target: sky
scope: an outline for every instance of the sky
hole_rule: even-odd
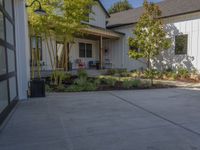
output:
[[[120,0],[101,0],[101,1],[104,5],[106,9],[110,8],[111,5],[116,2]],[[142,5],[144,0],[129,0],[129,1],[133,6],[134,7],[138,7]],[[155,2],[159,2],[162,0],[150,0],[148,1]]]

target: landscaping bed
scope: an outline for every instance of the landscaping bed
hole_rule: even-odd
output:
[[[51,78],[47,78],[46,81],[46,90],[49,92],[72,92],[93,91],[100,91],[121,90],[128,90],[145,89],[166,88],[171,88],[176,86],[164,84],[159,83],[151,84],[150,80],[146,79],[141,79],[136,77],[132,77],[125,71],[119,70],[120,74],[114,75],[109,75],[109,69],[107,74],[102,76],[96,77],[88,77],[88,76],[85,70],[79,70],[77,74],[77,76],[73,76],[68,73],[58,72],[54,73]]]

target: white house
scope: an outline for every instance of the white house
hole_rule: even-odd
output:
[[[115,14],[109,15],[104,7],[100,1],[96,1],[99,3],[91,8],[95,14],[90,14],[90,18],[93,18],[86,24],[90,24],[90,28],[86,29],[87,36],[75,38],[74,43],[70,45],[69,59],[72,64],[72,69],[77,69],[80,67],[80,63],[85,65],[83,66],[88,69],[92,67],[91,63],[96,62],[100,63],[100,67],[105,68],[126,68],[129,70],[141,69],[146,67],[145,64],[140,61],[134,60],[129,58],[128,54],[129,48],[128,41],[128,37],[133,37],[132,32],[139,18],[143,12],[143,7],[136,8],[126,11],[120,12]],[[162,13],[162,17],[173,42],[172,48],[167,51],[163,52],[154,62],[154,67],[159,69],[172,68],[176,68],[180,66],[185,67],[189,69],[194,69],[200,70],[200,54],[199,50],[200,44],[200,0],[165,0],[157,4],[161,7]],[[41,52],[42,55],[41,60],[44,63],[43,70],[51,70],[49,57],[45,41],[42,41]],[[61,57],[63,44],[55,41],[54,45],[55,47],[55,52],[58,56],[59,59],[60,55]],[[185,40],[182,51],[177,52],[176,45],[181,37]],[[31,45],[35,46],[35,37],[31,37],[32,44]]]
[[[28,51],[29,47],[28,43],[27,20],[25,6],[25,0],[0,0],[0,125],[4,119],[14,105],[16,104],[17,100],[27,99],[27,95],[29,75],[29,65],[27,65],[29,61],[29,55]]]
[[[91,27],[82,30],[86,33],[84,37],[76,37],[71,45],[70,43],[69,60],[72,64],[72,69],[77,69],[80,67],[80,63],[84,64],[84,68],[89,68],[94,67],[95,63],[99,63],[99,67],[110,68],[112,67],[117,68],[124,68],[123,64],[122,60],[123,60],[122,54],[123,46],[124,34],[113,30],[107,29],[106,24],[107,24],[107,20],[110,16],[100,1],[97,1],[97,4],[92,7],[92,12],[95,12],[90,14],[91,19],[87,22],[83,22]],[[34,51],[36,47],[39,47],[41,55],[41,62],[43,65],[42,69],[47,71],[51,69],[51,64],[47,48],[47,42],[41,37],[30,36],[30,42],[31,50]],[[63,43],[61,43],[55,39],[53,45],[54,45],[55,53],[57,56],[57,60],[61,59],[63,55]],[[58,67],[60,70],[59,64]]]
[[[180,66],[185,67],[189,69],[196,69],[200,71],[200,0],[165,0],[157,4],[162,11],[162,18],[170,35],[173,42],[172,46],[169,50],[162,53],[154,62],[154,67],[160,69],[164,69],[168,67],[175,68]],[[134,69],[145,68],[145,65],[139,61],[133,60],[128,57],[129,46],[128,45],[128,37],[132,37],[132,31],[139,18],[143,12],[143,8],[142,7],[118,13],[111,15],[108,21],[107,28],[116,31],[120,32],[125,34],[124,39],[125,41],[124,48],[121,53],[124,57],[123,62],[124,67],[130,70]],[[176,48],[180,38],[185,40],[182,46],[182,50],[180,51]]]

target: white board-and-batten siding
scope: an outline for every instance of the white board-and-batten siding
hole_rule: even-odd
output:
[[[92,7],[92,12],[94,12],[90,14],[90,18],[92,19],[89,20],[89,24],[97,27],[106,28],[106,14],[103,9],[100,5],[101,4],[97,4]]]
[[[165,69],[165,67],[170,67],[174,68],[181,67],[186,67],[191,70],[195,68],[196,69],[200,71],[200,12],[197,13],[189,14],[185,15],[172,17],[164,19],[163,20],[163,21],[166,25],[167,29],[166,30],[170,33],[170,37],[168,37],[172,39],[172,47],[168,50],[164,51],[157,59],[157,64],[155,61],[154,63],[154,67],[160,69]],[[132,33],[135,25],[131,25],[127,26],[124,26],[113,29],[115,30],[124,33],[125,33],[125,39],[124,60],[124,66],[129,70],[144,68],[146,67],[146,65],[136,60],[130,59],[128,55],[129,48],[128,41],[128,37],[133,37]],[[187,55],[175,55],[175,36],[178,35],[183,35],[185,34],[189,35],[188,36],[188,42]]]

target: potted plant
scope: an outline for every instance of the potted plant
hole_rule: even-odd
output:
[[[37,44],[41,38],[33,37],[35,38],[34,41],[33,47],[31,49],[32,53],[31,54],[31,75],[32,73],[31,77],[31,81],[29,82],[30,96],[31,97],[45,97],[45,80],[41,78],[41,70],[40,53],[40,49],[37,45],[39,44]],[[35,69],[37,73],[36,77],[35,75]]]

